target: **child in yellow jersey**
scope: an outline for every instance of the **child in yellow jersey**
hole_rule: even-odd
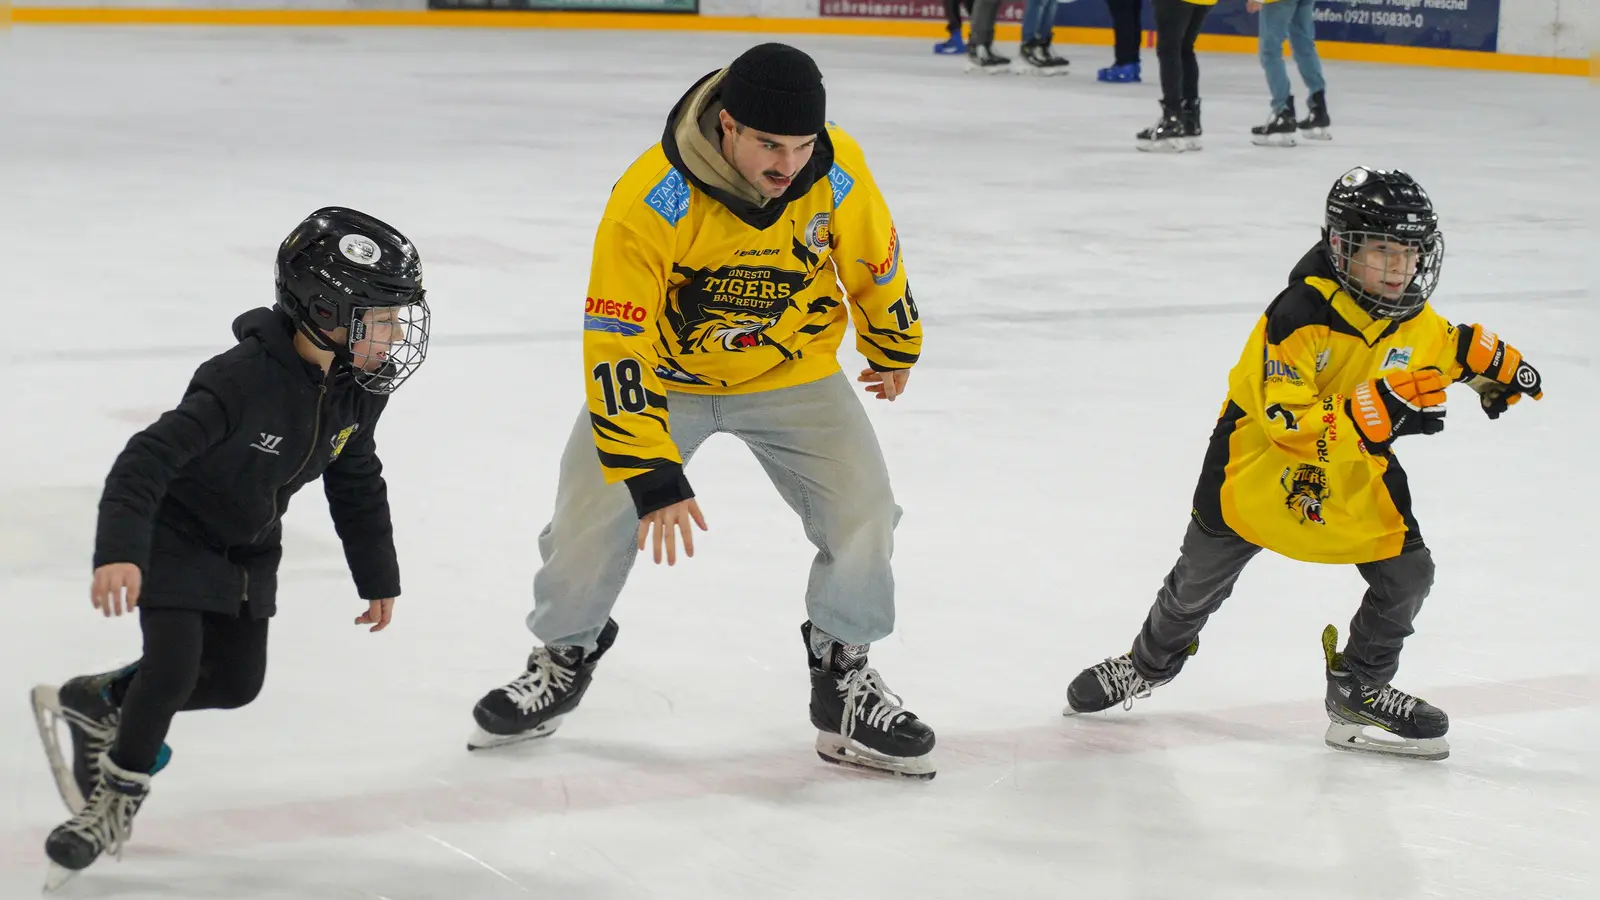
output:
[[[675,563],[677,537],[693,556],[693,528],[707,528],[683,469],[696,449],[715,432],[734,434],[750,447],[817,547],[806,595],[809,620],[801,626],[810,661],[816,748],[826,761],[923,778],[932,777],[933,731],[899,703],[867,661],[868,645],[890,634],[894,620],[892,537],[899,516],[878,439],[836,356],[848,319],[854,320],[857,348],[870,365],[858,378],[882,401],[898,398],[920,353],[922,331],[890,213],[853,138],[825,121],[823,80],[810,56],[789,46],[764,43],[696,83],[669,114],[662,140],[639,158],[615,185],[599,227],[584,314],[585,375],[589,395],[563,455],[554,516],[539,538],[543,566],[535,578],[530,630],[541,640],[522,675],[481,699],[469,748],[484,748],[549,734],[578,703],[618,629],[610,614],[638,551],[653,543],[655,562]]]
[[[1406,476],[1391,446],[1398,438],[1442,432],[1446,385],[1464,381],[1478,392],[1484,412],[1495,419],[1525,394],[1542,397],[1542,379],[1518,352],[1479,326],[1453,326],[1427,303],[1439,277],[1444,245],[1429,195],[1406,173],[1357,167],[1338,179],[1327,198],[1324,238],[1295,266],[1289,282],[1258,322],[1229,378],[1229,391],[1204,462],[1179,560],[1168,575],[1130,652],[1085,669],[1068,687],[1069,715],[1128,705],[1179,674],[1209,616],[1225,601],[1246,564],[1263,548],[1306,562],[1355,564],[1368,585],[1342,653],[1334,626],[1325,629],[1327,743],[1337,748],[1437,759],[1448,756],[1446,713],[1392,686],[1403,642],[1433,583],[1434,565],[1412,513]]]

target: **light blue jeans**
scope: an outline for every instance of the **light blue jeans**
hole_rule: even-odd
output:
[[[1292,90],[1282,52],[1283,41],[1289,41],[1295,63],[1309,93],[1325,90],[1325,78],[1315,42],[1314,0],[1277,0],[1263,6],[1259,12],[1259,57],[1269,86],[1273,113],[1281,110],[1288,102]]]
[[[848,378],[841,372],[808,384],[752,394],[711,396],[669,392],[670,431],[686,462],[713,433],[737,436],[750,448],[783,498],[799,517],[807,537],[817,547],[805,596],[809,618],[815,627],[846,644],[870,644],[890,634],[894,624],[893,533],[902,513],[893,498],[885,460],[870,421]],[[526,626],[544,643],[593,648],[636,560],[638,516],[626,485],[604,483],[588,409],[581,411],[562,456],[554,515],[537,540],[543,564],[534,579],[534,607]]]
[[[1034,42],[1051,43],[1058,4],[1058,0],[1026,0],[1021,28],[1022,42],[1027,43]]]

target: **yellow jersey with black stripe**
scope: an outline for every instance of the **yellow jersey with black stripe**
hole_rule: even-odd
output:
[[[1458,330],[1428,305],[1405,322],[1371,318],[1340,286],[1320,244],[1295,267],[1290,284],[1260,318],[1230,376],[1228,397],[1214,431],[1194,501],[1195,516],[1203,527],[1218,533],[1232,532],[1259,546],[1299,560],[1328,563],[1363,563],[1397,556],[1408,543],[1421,542],[1405,474],[1394,454],[1371,454],[1345,410],[1345,401],[1362,383],[1390,372],[1435,367],[1453,382],[1462,374],[1457,358]]]
[[[596,236],[584,321],[584,354],[591,419],[606,479],[613,483],[682,462],[673,440],[667,392],[730,394],[772,390],[811,382],[840,371],[837,353],[849,318],[855,323],[857,348],[875,369],[908,368],[920,358],[922,333],[895,225],[857,143],[831,124],[818,140],[812,162],[814,183],[779,209],[756,210],[762,225],[752,224],[705,188],[703,182],[675,166],[660,143],[641,155],[615,185]]]

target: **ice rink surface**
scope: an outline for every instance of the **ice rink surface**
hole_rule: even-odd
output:
[[[926,352],[902,401],[871,406],[905,515],[898,534],[899,630],[872,652],[887,681],[939,734],[940,775],[931,783],[886,782],[824,766],[812,752],[800,621],[810,546],[754,460],[731,436],[711,442],[689,470],[712,528],[692,562],[638,568],[616,612],[623,631],[580,710],[552,740],[484,755],[463,750],[476,697],[517,673],[533,640],[521,625],[562,444],[581,401],[580,316],[594,229],[612,182],[661,132],[666,111],[692,81],[758,40],[758,36],[554,31],[19,29],[4,39],[13,88],[5,135],[0,533],[0,691],[0,897],[33,897],[43,879],[42,838],[63,817],[23,699],[28,686],[127,661],[139,652],[136,623],[96,619],[86,602],[95,504],[109,462],[131,434],[176,402],[193,367],[230,344],[232,317],[271,300],[271,256],[284,233],[319,205],[352,205],[400,226],[422,250],[435,317],[431,361],[392,401],[380,433],[406,586],[390,631],[368,636],[318,489],[302,492],[291,511],[266,691],[244,711],[180,715],[173,748],[122,862],[101,861],[61,897],[328,900],[943,898],[1548,900],[1594,896],[1595,773],[1596,335],[1592,94],[1582,79],[1328,63],[1334,142],[1285,150],[1251,147],[1247,130],[1267,117],[1265,85],[1253,56],[1203,57],[1207,149],[1171,158],[1135,153],[1132,133],[1155,120],[1157,87],[1095,84],[1109,48],[1064,47],[1074,74],[1052,81],[968,76],[921,41],[797,37],[826,73],[830,116],[860,139],[895,215],[927,331]],[[1364,587],[1355,571],[1259,557],[1182,677],[1131,712],[1063,719],[1065,685],[1082,667],[1126,649],[1175,553],[1227,374],[1256,318],[1317,235],[1327,186],[1357,163],[1408,168],[1433,194],[1449,244],[1435,305],[1454,321],[1496,328],[1544,372],[1548,395],[1491,424],[1459,387],[1445,434],[1400,445],[1439,576],[1396,683],[1451,713],[1453,756],[1441,764],[1350,757],[1322,746],[1320,627],[1346,624]]]

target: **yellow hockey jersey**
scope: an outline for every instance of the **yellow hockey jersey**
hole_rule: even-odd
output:
[[[663,140],[636,160],[614,187],[596,236],[584,321],[584,361],[596,444],[608,484],[682,464],[672,437],[666,392],[728,394],[771,390],[815,381],[839,371],[837,355],[847,316],[854,319],[858,350],[878,370],[910,367],[919,357],[922,333],[892,218],[855,141],[831,123],[818,138],[812,158],[781,199],[767,201],[720,157],[717,120],[719,72],[705,77],[672,111]]]
[[[1458,330],[1429,306],[1404,322],[1371,318],[1338,285],[1331,265],[1319,244],[1293,270],[1290,286],[1275,299],[1257,324],[1229,378],[1229,394],[1214,431],[1194,501],[1195,516],[1209,531],[1234,533],[1255,544],[1298,560],[1327,563],[1363,563],[1397,556],[1409,542],[1421,541],[1404,472],[1394,454],[1370,454],[1345,409],[1345,400],[1362,383],[1390,372],[1436,367],[1453,383],[1463,371],[1457,360]]]

